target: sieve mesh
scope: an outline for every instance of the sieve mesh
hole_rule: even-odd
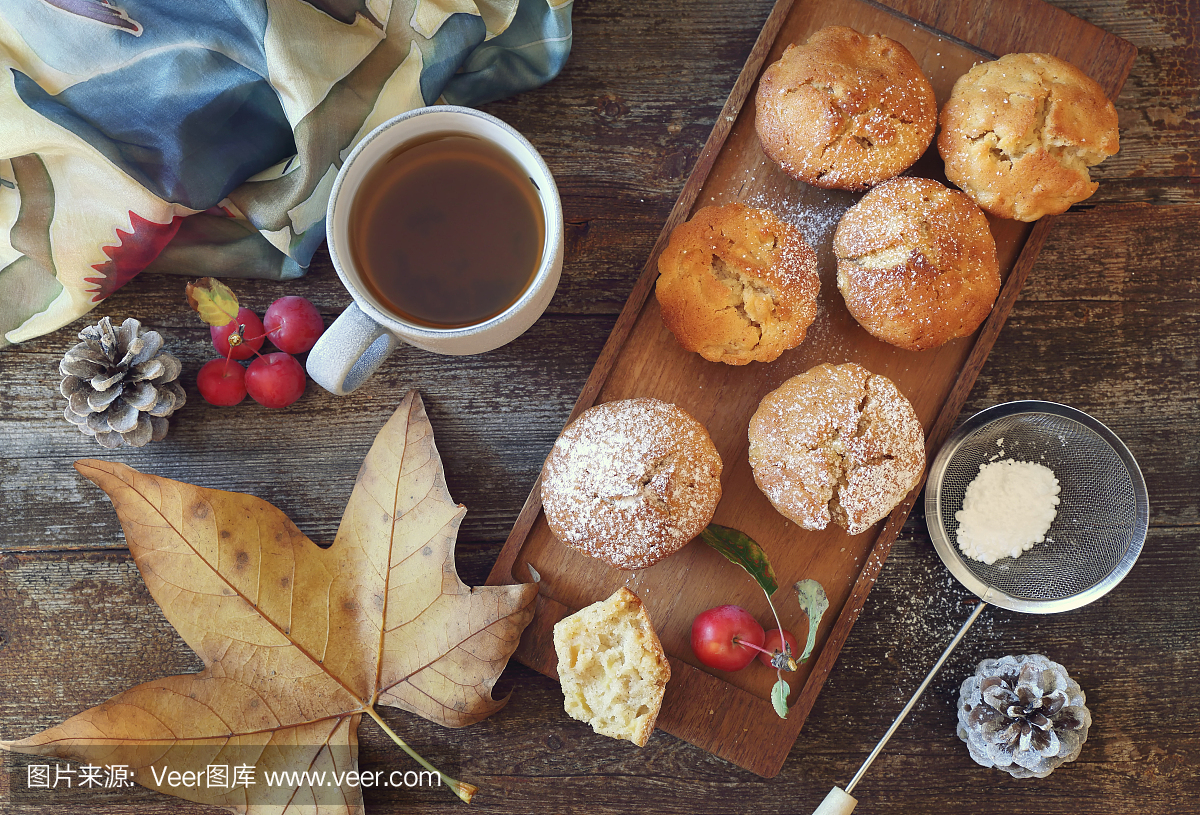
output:
[[[1017,610],[1036,611],[1064,610],[1060,601],[1108,590],[1107,581],[1125,576],[1145,539],[1148,510],[1143,480],[1127,450],[1111,432],[1087,415],[1052,403],[1013,403],[1045,405],[1046,409],[1015,412],[999,410],[996,417],[962,429],[965,433],[947,443],[931,471],[929,488],[937,491],[927,518],[940,555],[957,575],[975,591],[963,569],[986,586],[1028,605]],[[1060,484],[1060,505],[1045,540],[1017,558],[1002,558],[990,565],[965,557],[956,545],[959,524],[954,515],[961,510],[966,487],[979,473],[981,464],[1006,459],[1038,463],[1053,470]]]

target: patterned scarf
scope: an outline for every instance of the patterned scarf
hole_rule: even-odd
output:
[[[197,276],[287,278],[300,276],[325,236],[325,212],[331,186],[345,156],[373,127],[406,110],[440,102],[474,106],[537,86],[557,75],[570,52],[570,0],[5,0],[0,24],[0,348],[58,329],[81,316],[144,269]]]

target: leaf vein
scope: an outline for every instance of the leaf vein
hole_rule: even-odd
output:
[[[351,698],[361,702],[358,697],[348,685],[325,666],[322,659],[317,659],[282,630],[278,624],[248,601],[245,595],[227,578],[219,571],[214,568],[212,563],[206,558],[198,550],[166,516],[161,507],[156,505],[137,487],[129,485],[130,489],[167,523],[173,533],[177,535],[192,552],[197,559],[241,598],[269,625],[273,627],[301,653],[344,690]],[[326,643],[329,635],[327,626]]]

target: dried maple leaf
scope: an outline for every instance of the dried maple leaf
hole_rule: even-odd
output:
[[[454,567],[454,542],[465,509],[451,500],[423,402],[411,391],[377,437],[362,466],[332,547],[316,547],[280,510],[253,496],[202,488],[138,472],[120,464],[86,459],[75,467],[111,496],[136,564],[168,620],[205,663],[203,672],[146,682],[29,739],[0,743],[5,750],[76,759],[95,765],[130,767],[136,782],[170,794],[243,812],[281,811],[300,803],[334,813],[362,812],[361,791],[353,775],[338,784],[297,783],[269,788],[262,783],[267,771],[357,770],[357,726],[366,713],[430,772],[438,773],[398,738],[375,711],[379,705],[400,707],[447,726],[463,726],[487,717],[506,702],[491,698],[492,688],[532,616],[536,585],[469,588],[460,581]],[[163,770],[199,772],[212,765],[254,767],[257,784],[222,788],[170,786]],[[467,802],[476,788],[437,773]]]

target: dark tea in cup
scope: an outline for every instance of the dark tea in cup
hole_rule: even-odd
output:
[[[406,111],[371,130],[349,153],[332,184],[325,222],[331,264],[353,300],[310,350],[306,365],[312,379],[339,396],[354,391],[386,360],[400,341],[435,354],[458,355],[486,353],[513,341],[530,328],[550,304],[559,283],[565,250],[562,209],[554,177],[534,146],[512,127],[483,111],[450,105],[434,105]]]
[[[536,187],[521,165],[494,143],[470,135],[451,133],[433,135],[400,147],[373,166],[355,195],[349,222],[350,251],[364,285],[380,306],[399,318],[421,326],[442,329],[477,325],[501,314],[518,301],[540,268],[545,240],[545,218]]]

